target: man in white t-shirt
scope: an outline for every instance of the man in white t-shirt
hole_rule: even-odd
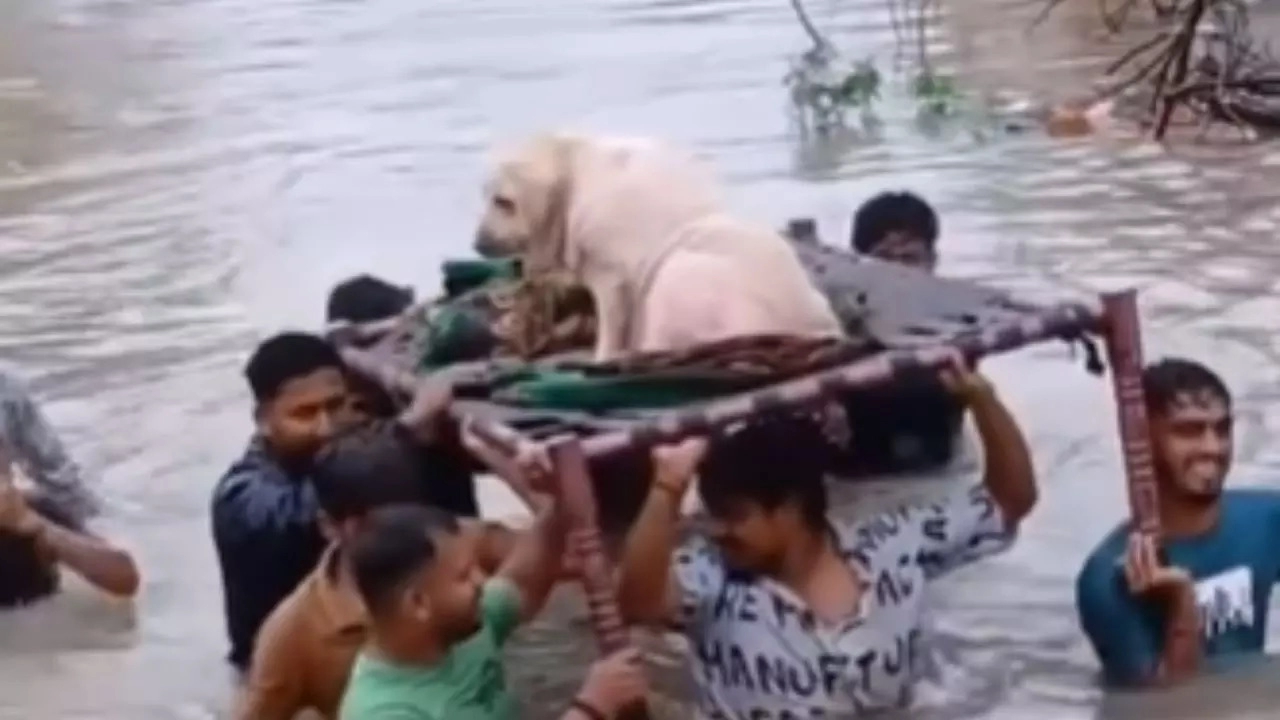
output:
[[[701,717],[757,720],[855,717],[867,711],[901,706],[910,700],[918,655],[927,584],[949,570],[1006,548],[1037,499],[1033,469],[1023,434],[982,376],[959,368],[944,379],[969,405],[984,448],[985,469],[981,484],[959,488],[939,502],[896,510],[851,524],[832,523],[828,518],[821,433],[800,418],[777,418],[732,429],[709,445],[697,439],[654,450],[655,474],[648,499],[627,541],[619,588],[621,609],[628,622],[678,626],[690,640]],[[680,502],[695,471],[709,522],[707,536],[696,538],[673,555]]]

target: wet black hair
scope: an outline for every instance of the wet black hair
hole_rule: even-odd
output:
[[[358,323],[378,321],[398,315],[408,308],[414,301],[414,293],[411,288],[398,286],[380,278],[367,274],[362,274],[347,279],[336,285],[329,294],[326,310],[326,322],[331,323],[339,321]]]
[[[1142,373],[1142,382],[1148,414],[1154,416],[1162,416],[1169,412],[1180,395],[1207,392],[1220,398],[1229,410],[1232,404],[1232,397],[1226,385],[1216,373],[1201,363],[1183,358],[1172,357],[1162,359],[1147,366]]]
[[[244,375],[259,406],[276,398],[286,383],[325,368],[344,369],[340,356],[331,344],[319,336],[300,332],[282,332],[267,339],[260,343],[245,365]]]
[[[851,246],[854,251],[861,254],[870,254],[891,232],[907,232],[923,240],[931,250],[935,250],[939,231],[939,222],[936,212],[922,197],[908,191],[881,193],[864,202],[855,213],[851,235]]]
[[[325,445],[316,456],[311,477],[319,506],[330,519],[339,521],[362,516],[381,506],[400,503],[427,504],[431,499],[422,458],[406,428],[392,420],[373,420],[342,432]]]
[[[393,608],[397,596],[414,576],[428,568],[437,556],[437,540],[441,533],[454,534],[459,526],[455,517],[435,507],[407,504],[384,506],[373,511],[346,549],[358,591],[371,616],[378,619]]]
[[[798,506],[807,524],[816,529],[826,526],[828,505],[825,475],[834,457],[834,448],[826,438],[818,421],[811,416],[788,413],[762,417],[714,436],[699,472],[699,492],[707,512],[713,516],[725,516],[741,503],[750,503],[771,511],[792,502]]]
[[[367,274],[361,274],[347,279],[336,285],[329,294],[326,309],[326,323],[342,321],[357,323],[374,322],[394,317],[402,313],[412,305],[415,296],[412,288],[397,286],[383,279]],[[389,417],[396,412],[395,399],[378,384],[355,372],[348,372],[347,377],[349,388],[363,400],[364,410],[377,417]]]
[[[60,577],[55,563],[39,551],[35,539],[6,530],[0,530],[0,608],[10,608],[26,605],[52,595],[58,591]],[[29,507],[47,520],[64,528],[78,530],[82,528],[82,522],[72,513],[60,507],[45,496],[38,494],[28,498]]]

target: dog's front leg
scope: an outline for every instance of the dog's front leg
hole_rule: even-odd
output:
[[[627,350],[627,334],[629,326],[629,305],[623,281],[615,278],[607,278],[593,284],[591,288],[597,321],[594,359],[599,362],[611,359]]]

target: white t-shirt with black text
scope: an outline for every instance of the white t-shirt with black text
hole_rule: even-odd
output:
[[[952,491],[937,502],[906,507],[833,528],[840,553],[867,584],[858,613],[835,625],[820,622],[795,593],[768,578],[742,577],[726,570],[714,545],[699,537],[678,551],[675,569],[682,594],[682,623],[690,642],[700,716],[712,720],[801,720],[857,717],[864,712],[901,706],[908,702],[919,653],[926,584],[949,570],[1007,548],[1013,539],[986,488],[975,486]]]

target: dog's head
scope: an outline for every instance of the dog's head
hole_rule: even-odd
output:
[[[572,185],[573,154],[581,141],[567,135],[540,135],[499,154],[494,170],[485,185],[485,206],[475,238],[475,250],[484,257],[523,257],[526,273],[540,273],[563,267],[566,226]]]

